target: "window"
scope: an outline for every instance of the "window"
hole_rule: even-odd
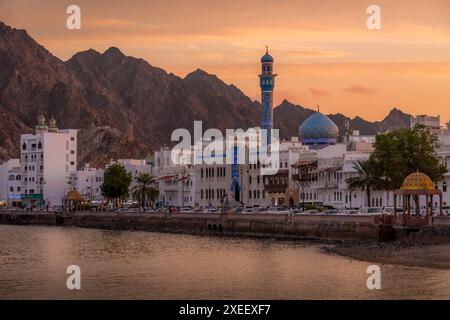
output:
[[[38,149],[42,149],[42,144],[40,141],[38,144]]]
[[[71,165],[73,166],[74,165],[74,161],[71,161],[70,164]]]
[[[22,148],[22,150],[26,150],[26,143],[23,143]]]
[[[443,184],[443,192],[447,192],[447,186],[445,182]]]
[[[71,137],[70,140],[73,141],[76,139],[73,137]]]
[[[9,191],[12,192],[14,191],[14,188],[12,187],[10,187]]]
[[[70,153],[73,154],[74,154],[74,150],[71,150]]]

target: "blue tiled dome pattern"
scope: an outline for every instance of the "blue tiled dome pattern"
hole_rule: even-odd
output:
[[[299,130],[300,137],[305,144],[327,144],[331,142],[335,143],[339,133],[338,127],[335,124],[331,119],[319,112],[315,112],[300,125]]]

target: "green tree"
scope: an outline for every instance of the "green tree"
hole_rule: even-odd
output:
[[[366,191],[366,206],[370,207],[371,194],[372,190],[379,189],[381,182],[378,173],[374,164],[370,159],[366,160],[359,160],[354,163],[353,167],[357,172],[357,176],[351,177],[346,180],[348,186],[350,191],[361,190]]]
[[[102,196],[109,200],[112,200],[115,207],[117,207],[119,202],[127,198],[129,194],[129,187],[132,181],[132,177],[130,173],[126,171],[122,164],[113,164],[106,168],[104,175],[104,182],[100,187]]]
[[[159,194],[159,190],[153,186],[156,184],[156,178],[147,173],[142,173],[135,177],[136,184],[131,190],[132,198],[139,201],[139,206],[143,208],[145,207],[147,203],[153,203],[158,198]]]
[[[384,190],[390,190],[399,189],[402,185],[405,178],[410,174],[414,172],[419,171],[426,174],[435,182],[441,181],[447,170],[438,160],[435,150],[438,145],[438,139],[436,135],[430,132],[430,130],[422,126],[417,126],[412,129],[401,129],[386,133],[377,135],[374,147],[374,151],[371,156],[371,160],[374,164],[375,169],[381,180]]]

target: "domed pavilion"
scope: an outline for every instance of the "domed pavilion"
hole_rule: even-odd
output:
[[[397,197],[402,196],[402,205],[403,209],[401,221],[397,221],[404,225],[422,225],[430,224],[433,213],[433,197],[437,195],[439,198],[439,215],[442,215],[442,203],[443,205],[442,192],[439,190],[434,188],[432,180],[426,174],[419,172],[415,172],[406,177],[401,188],[394,191],[394,212],[397,213]],[[420,196],[425,196],[425,216],[421,216],[420,211],[420,206],[416,206],[415,217],[411,217],[412,200],[416,199],[419,201]],[[394,214],[394,224],[398,215]]]

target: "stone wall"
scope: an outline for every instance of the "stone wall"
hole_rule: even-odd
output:
[[[305,215],[290,217],[286,215],[268,214],[261,215],[253,214],[246,215],[242,214],[233,214],[229,215],[196,213],[188,214],[135,213],[91,212],[79,212],[72,214],[56,215],[52,213],[28,212],[0,212],[0,223],[7,224],[29,225],[70,226],[105,229],[130,230],[143,230],[150,231],[201,234],[218,234],[236,236],[270,237],[298,239],[302,238],[336,240],[360,240],[379,241],[381,226],[375,223],[372,216],[347,216]]]

